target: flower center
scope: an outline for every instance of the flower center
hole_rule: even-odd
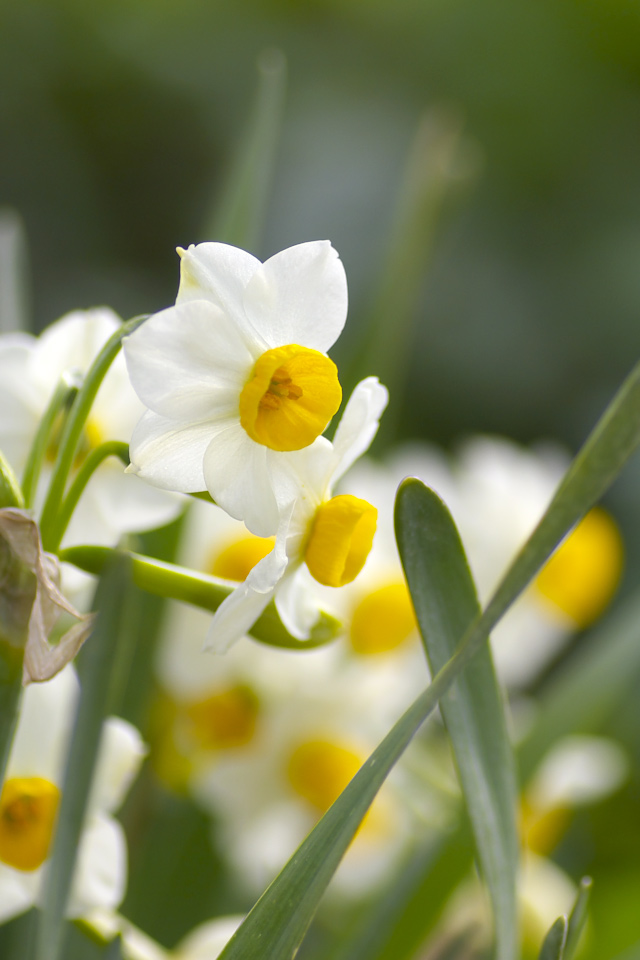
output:
[[[259,711],[259,700],[253,690],[244,685],[238,685],[221,691],[203,700],[189,705],[186,710],[193,737],[206,749],[229,749],[245,745],[250,742],[254,735]]]
[[[364,655],[374,655],[388,652],[400,646],[416,632],[417,626],[409,593],[405,584],[400,582],[385,585],[365,595],[353,610],[350,627],[350,642],[355,652]]]
[[[352,749],[329,740],[317,739],[302,743],[293,750],[289,758],[287,769],[287,775],[290,784],[298,795],[309,802],[319,813],[324,813],[333,803],[358,771],[365,759]]]
[[[293,344],[268,350],[256,361],[251,378],[242,389],[239,402],[241,424],[253,440],[274,450],[285,451],[297,450],[309,445],[322,433],[341,404],[342,393],[335,364],[326,355],[314,350]]]
[[[377,509],[366,501],[349,495],[339,495],[324,503],[317,509],[305,553],[305,560],[312,575],[318,582],[326,586],[339,587],[353,581],[362,568],[371,549],[377,521]]]
[[[623,547],[621,537],[616,524],[607,512],[600,508],[593,508],[559,547],[535,580],[535,585],[539,593],[567,615],[581,628],[587,626],[599,616],[611,599],[620,579],[623,560]]]
[[[272,538],[261,538],[253,536],[247,536],[233,541],[213,558],[209,566],[210,573],[214,576],[233,581],[243,582],[256,564],[271,552],[274,542]]]
[[[13,778],[6,781],[0,796],[0,861],[17,870],[34,871],[44,862],[49,852],[59,800],[59,790],[53,783],[38,777],[25,778]]]

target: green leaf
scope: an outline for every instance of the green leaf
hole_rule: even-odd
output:
[[[57,960],[62,949],[65,911],[74,871],[76,854],[84,823],[85,812],[98,753],[104,718],[113,710],[125,680],[135,638],[129,629],[127,587],[130,577],[130,559],[119,554],[107,568],[99,583],[94,606],[99,611],[95,628],[83,647],[78,666],[81,684],[81,691],[66,766],[56,832],[46,875],[37,941],[37,960]]]
[[[233,588],[222,585],[216,578],[178,566],[131,553],[133,579],[136,586],[153,594],[182,601],[215,612],[225,598],[232,592]],[[252,637],[268,645],[301,651],[323,645],[336,638],[341,628],[340,622],[328,614],[322,612],[307,641],[300,641],[290,635],[280,620],[274,604],[271,602],[249,632]],[[75,565],[89,573],[100,574],[114,551],[108,547],[70,547],[60,553],[60,558]]]
[[[258,89],[255,107],[237,158],[222,192],[218,211],[211,224],[205,224],[205,237],[236,245],[246,249],[255,250],[261,239],[272,182],[281,129],[286,85],[286,61],[282,52],[276,49],[263,51],[258,60]]]
[[[497,960],[513,960],[518,951],[516,886],[519,852],[516,818],[517,790],[513,756],[507,733],[503,703],[496,677],[489,645],[484,643],[441,702],[440,706],[451,741],[464,797],[473,829],[481,872],[487,884],[493,905]],[[418,480],[410,479],[401,484],[396,501],[396,536],[432,675],[444,666],[453,654],[459,639],[480,611],[474,584],[458,532],[447,508],[437,495]]]
[[[0,450],[0,508],[12,507],[19,508],[24,508],[24,502],[23,495],[16,477],[11,467]]]
[[[22,219],[17,212],[9,208],[5,208],[0,211],[0,333],[29,330],[29,293],[28,258],[26,234]]]
[[[0,789],[3,782],[18,717],[18,708],[22,691],[22,678],[23,650],[16,647],[0,639]]]
[[[566,917],[562,916],[557,919],[552,926],[546,936],[539,955],[539,960],[564,960],[565,956],[565,947],[568,925]]]
[[[580,883],[577,897],[569,917],[566,941],[562,960],[572,960],[576,952],[582,932],[586,923],[589,899],[592,886],[592,881],[590,877],[583,877]]]

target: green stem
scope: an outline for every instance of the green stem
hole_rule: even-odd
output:
[[[222,584],[214,577],[137,554],[131,554],[133,581],[139,588],[156,595],[189,603],[211,612],[215,611],[234,588]],[[337,636],[341,626],[339,622],[326,613],[322,613],[312,630],[308,640],[300,641],[290,635],[280,620],[274,604],[270,604],[249,631],[254,638],[269,645],[297,650],[311,649],[331,641]],[[94,546],[78,546],[61,550],[60,559],[94,575],[100,574],[116,551],[111,548]]]
[[[18,716],[18,706],[22,689],[22,667],[23,651],[1,640],[0,645],[0,790],[3,781]]]
[[[145,320],[147,316],[139,316],[125,323],[111,336],[98,355],[87,373],[66,421],[60,444],[58,455],[40,520],[41,535],[44,549],[49,550],[68,477],[71,471],[84,426],[100,386],[113,361],[120,349],[122,339],[131,333]]]
[[[50,534],[48,549],[53,552],[57,551],[78,502],[88,482],[95,471],[108,457],[113,456],[118,457],[126,467],[129,463],[129,451],[128,444],[120,441],[108,441],[91,451],[78,472],[61,506]]]
[[[80,381],[72,382],[69,376],[65,375],[60,380],[39,423],[38,428],[29,452],[22,479],[22,487],[26,508],[32,507],[36,492],[42,466],[51,434],[59,414],[66,407],[70,407],[80,387]]]

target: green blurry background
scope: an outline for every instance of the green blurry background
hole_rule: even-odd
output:
[[[469,432],[500,432],[525,442],[553,436],[575,449],[639,353],[640,285],[640,4],[631,0],[274,0],[267,2],[204,0],[0,1],[0,205],[22,217],[29,248],[31,323],[37,330],[70,309],[107,303],[126,317],[173,303],[179,274],[175,246],[216,238],[214,229],[256,99],[258,60],[265,50],[281,50],[288,64],[288,88],[264,229],[250,246],[260,258],[299,241],[329,237],[341,254],[349,279],[351,304],[348,330],[333,354],[350,379],[361,373],[377,373],[393,386],[390,420],[398,437],[421,436],[447,444]],[[600,958],[615,957],[640,939],[639,786],[638,773],[623,794],[575,822],[558,857],[574,878],[588,870],[596,876],[594,907]],[[608,502],[624,526],[629,560],[624,592],[638,583],[640,518],[637,458],[616,485]],[[634,697],[611,723],[637,762],[640,758],[640,718]],[[412,149],[412,187],[405,174]],[[370,344],[363,371],[362,343]],[[398,215],[408,228],[398,236]]]

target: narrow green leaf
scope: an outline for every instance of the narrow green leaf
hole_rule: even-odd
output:
[[[123,956],[122,949],[122,940],[119,934],[117,937],[108,944],[103,953],[104,960],[122,960]]]
[[[0,509],[8,507],[24,508],[24,502],[23,495],[16,477],[10,465],[0,450]]]
[[[71,373],[65,373],[61,378],[54,391],[40,420],[27,457],[22,476],[22,488],[26,506],[32,508],[34,502],[43,462],[54,431],[59,427],[60,421],[67,415],[80,387],[80,378]]]
[[[2,785],[17,722],[19,705],[22,689],[22,676],[23,650],[16,647],[0,639],[0,790]]]
[[[566,917],[562,916],[557,919],[552,926],[546,936],[539,955],[539,960],[564,960],[565,956],[565,947],[568,925]]]
[[[470,870],[472,842],[467,820],[461,818],[457,828],[435,839],[430,838],[417,849],[407,861],[403,863],[390,883],[371,905],[351,937],[330,954],[332,960],[405,960],[416,956],[427,935],[435,924],[453,888],[459,884]]]
[[[81,684],[80,697],[66,766],[56,832],[45,881],[37,942],[37,960],[57,960],[61,955],[64,931],[64,916],[75,865],[75,858],[83,827],[86,807],[97,757],[104,719],[113,709],[124,681],[134,639],[128,627],[127,585],[130,578],[130,559],[119,554],[106,569],[99,583],[94,606],[99,611],[95,628],[83,647],[78,665]]]
[[[563,957],[563,960],[572,960],[577,950],[582,932],[586,923],[590,894],[593,883],[591,877],[583,877],[580,883],[577,897],[569,917],[567,934]]]
[[[234,588],[223,585],[213,577],[178,566],[131,553],[132,577],[136,586],[153,594],[182,601],[214,612]],[[307,641],[300,641],[290,635],[279,618],[275,606],[272,602],[250,630],[251,636],[267,645],[297,650],[311,649],[336,639],[341,627],[340,622],[328,614],[322,612]],[[74,547],[61,551],[60,558],[90,573],[99,575],[114,552],[110,547]]]
[[[205,224],[205,237],[255,250],[261,239],[273,177],[277,149],[280,138],[286,85],[286,61],[282,52],[276,49],[263,51],[258,60],[258,89],[255,107],[237,158],[222,192],[218,211],[211,224]]]
[[[473,827],[480,868],[488,887],[493,905],[497,960],[514,960],[518,952],[516,881],[519,853],[516,819],[517,789],[513,756],[507,733],[503,703],[496,677],[489,645],[485,643],[477,652],[440,704],[451,743],[468,812]],[[474,584],[458,532],[447,508],[437,495],[418,480],[407,480],[400,486],[396,502],[396,536],[432,675],[444,666],[453,654],[459,639],[480,611]]]

